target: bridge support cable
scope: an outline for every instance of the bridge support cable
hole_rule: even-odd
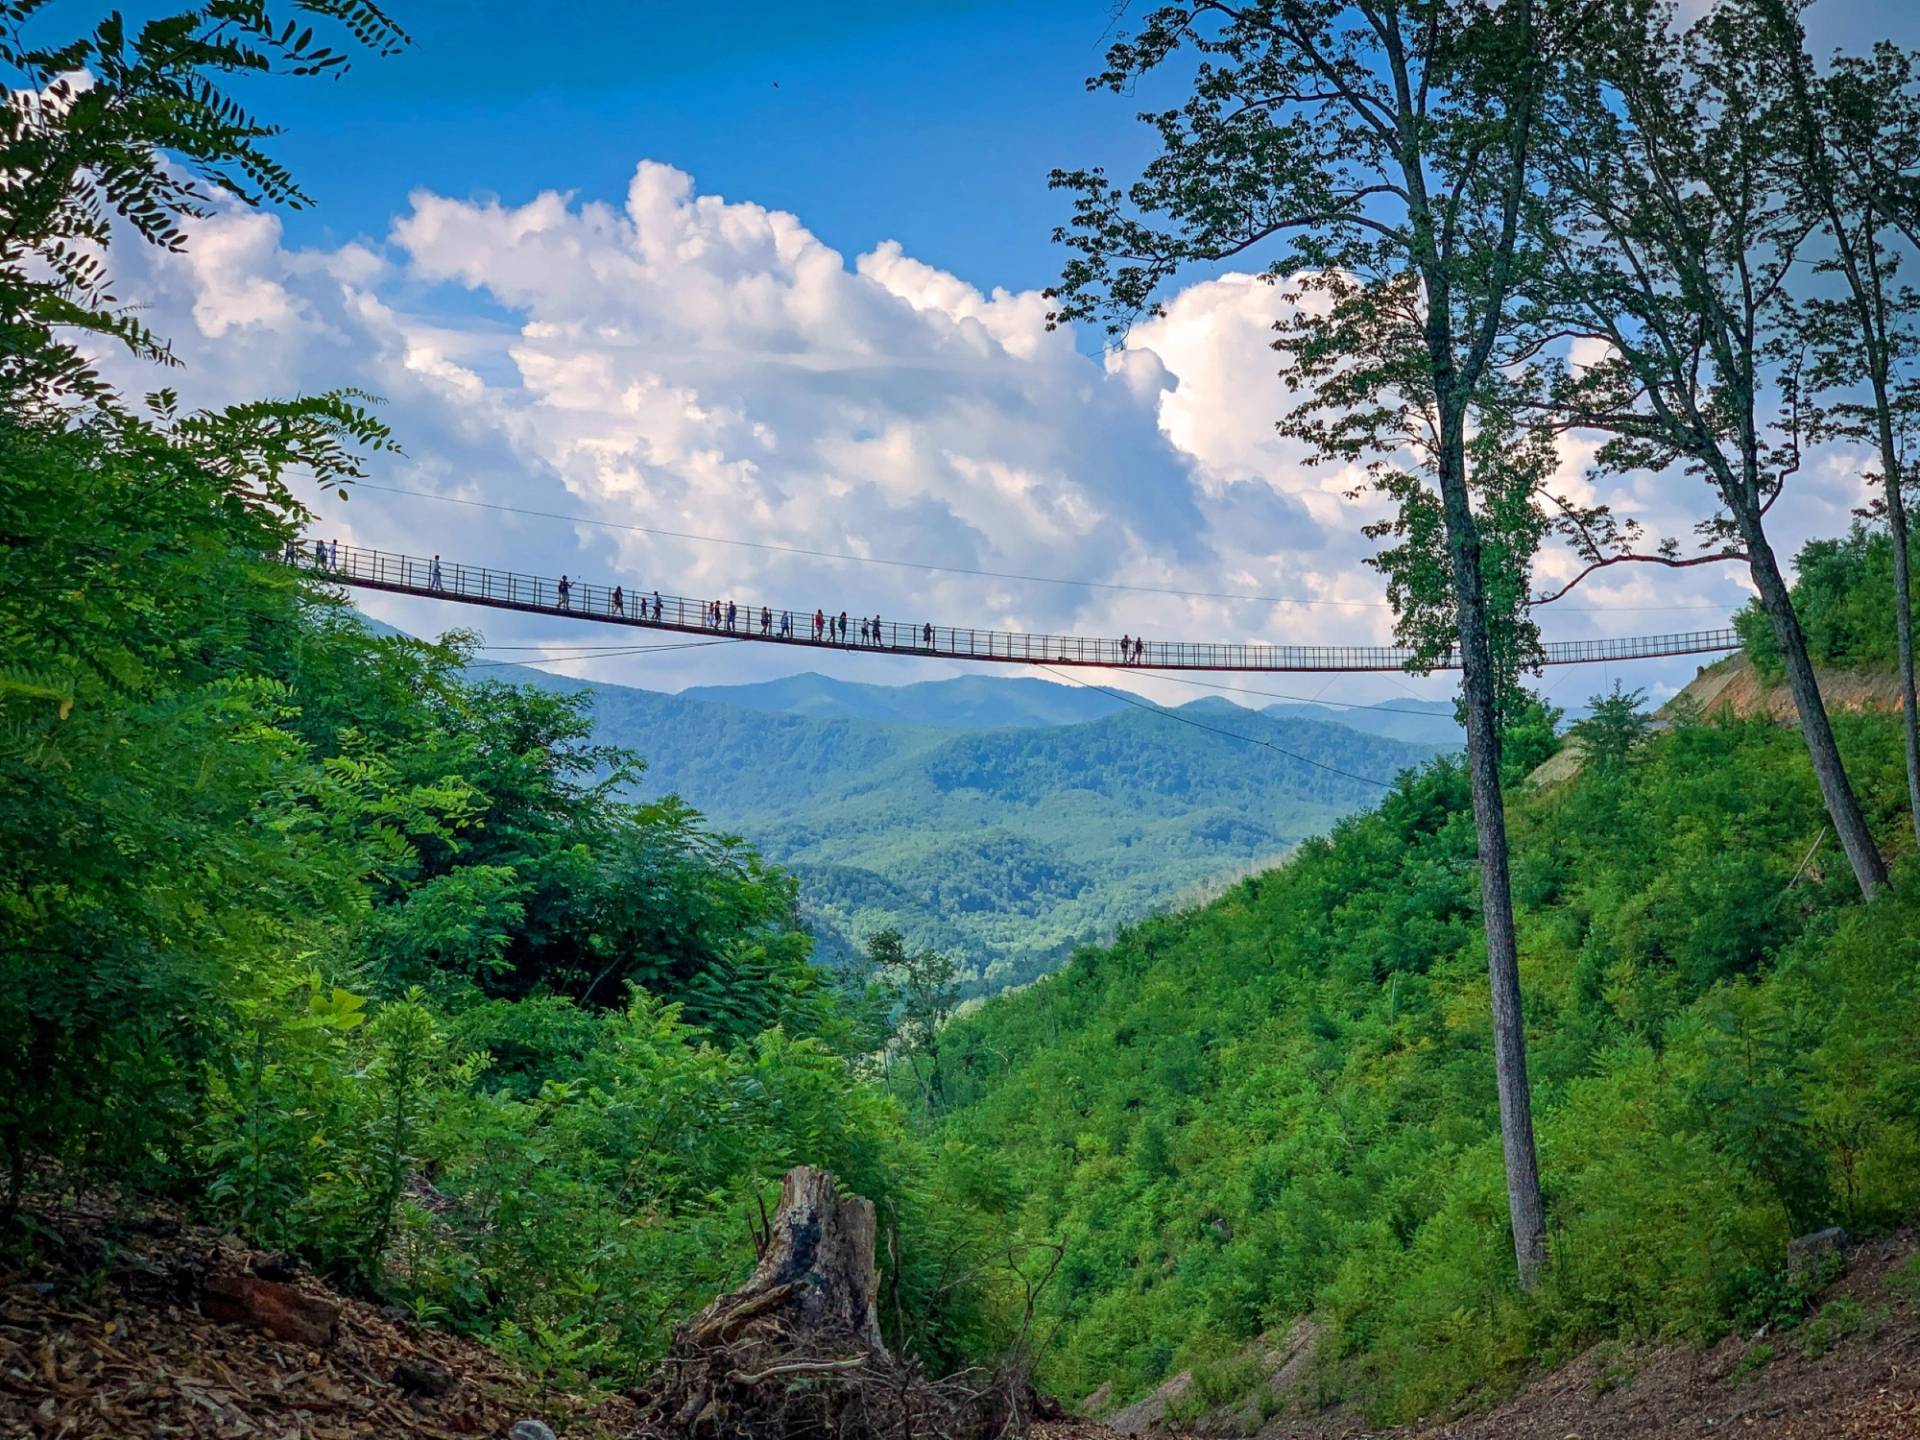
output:
[[[1026,633],[847,615],[844,635],[838,627],[842,611],[827,617],[828,626],[816,637],[814,609],[734,600],[734,619],[726,620],[727,597],[720,597],[721,620],[714,624],[712,601],[615,584],[570,580],[564,594],[555,578],[349,546],[330,547],[323,561],[318,542],[289,546],[280,559],[327,582],[433,600],[707,638],[913,657],[1046,667],[1063,666],[1160,671],[1214,671],[1328,673],[1403,672],[1413,655],[1405,648],[1388,646],[1329,646],[1154,640],[1124,646],[1121,638]],[[1542,647],[1546,665],[1583,664],[1723,653],[1741,648],[1736,630],[1723,628],[1658,635],[1548,642]],[[1448,654],[1432,668],[1458,669],[1458,654]]]

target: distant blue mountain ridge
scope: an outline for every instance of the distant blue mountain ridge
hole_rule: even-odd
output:
[[[827,718],[875,720],[961,729],[1070,724],[1102,718],[1129,705],[1096,683],[1071,685],[1028,678],[1007,678],[973,675],[894,686],[843,681],[811,672],[764,682],[688,688],[680,696],[774,713]],[[1452,702],[1405,699],[1369,705],[1336,705],[1301,699],[1249,708],[1217,695],[1170,708],[1232,714],[1255,708],[1272,717],[1319,720],[1394,739],[1445,748],[1465,744]]]

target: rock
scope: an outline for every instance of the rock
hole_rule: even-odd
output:
[[[122,1233],[152,1238],[171,1238],[180,1234],[182,1226],[178,1219],[164,1216],[146,1216],[127,1220],[118,1227]]]
[[[407,1393],[432,1398],[443,1397],[453,1388],[454,1380],[447,1370],[433,1361],[424,1359],[409,1359],[400,1361],[392,1374],[392,1383]]]
[[[1184,1397],[1192,1387],[1193,1379],[1191,1370],[1184,1370],[1166,1381],[1149,1396],[1113,1414],[1106,1422],[1108,1427],[1120,1435],[1140,1435],[1161,1424],[1173,1403]]]
[[[291,1252],[282,1251],[258,1256],[251,1262],[250,1269],[253,1274],[265,1280],[283,1283],[290,1282],[297,1278],[302,1268],[302,1263],[299,1257]]]
[[[1084,1415],[1097,1418],[1111,1403],[1113,1387],[1111,1380],[1103,1383],[1082,1401],[1081,1410]]]
[[[524,1419],[515,1423],[508,1431],[508,1440],[558,1440],[553,1431],[542,1421],[535,1419]]]
[[[1792,1239],[1787,1246],[1787,1267],[1790,1282],[1802,1288],[1812,1289],[1824,1285],[1845,1269],[1845,1251],[1850,1238],[1843,1228],[1835,1226]]]
[[[1281,1337],[1269,1332],[1258,1338],[1256,1353],[1267,1380],[1234,1413],[1240,1429],[1250,1434],[1274,1414],[1312,1410],[1320,1404],[1319,1396],[1307,1393],[1322,1331],[1313,1321],[1303,1318],[1296,1320]]]
[[[332,1301],[300,1291],[290,1285],[250,1275],[214,1275],[206,1278],[200,1299],[201,1312],[220,1322],[248,1324],[281,1340],[315,1346],[329,1345],[335,1337],[340,1307]]]

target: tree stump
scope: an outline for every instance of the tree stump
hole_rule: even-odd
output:
[[[878,1276],[875,1259],[876,1217],[871,1201],[859,1196],[841,1196],[831,1175],[812,1167],[799,1165],[784,1177],[780,1201],[755,1272],[742,1288],[719,1297],[675,1335],[674,1350],[708,1351],[720,1346],[746,1352],[834,1343],[851,1357],[883,1362],[889,1358],[877,1317]]]
[[[911,1354],[891,1354],[878,1326],[875,1207],[865,1198],[840,1194],[830,1174],[802,1165],[786,1174],[777,1212],[756,1238],[762,1249],[755,1271],[742,1287],[718,1297],[677,1331],[659,1372],[631,1393],[644,1416],[631,1440],[945,1440],[991,1440],[1024,1431],[1028,1419],[1043,1409],[1021,1369],[1016,1375],[969,1371],[931,1381]]]

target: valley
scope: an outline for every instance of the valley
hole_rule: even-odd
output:
[[[1211,730],[1125,703],[1096,688],[974,676],[895,687],[849,683],[810,674],[758,685],[695,688],[674,696],[508,666],[484,673],[591,697],[596,741],[634,748],[647,760],[637,796],[675,794],[794,874],[824,961],[841,960],[884,927],[960,960],[972,993],[990,993],[1052,971],[1077,945],[1109,937],[1119,926],[1196,899],[1252,870],[1281,861],[1302,841],[1375,800],[1396,775],[1458,745],[1450,706],[1409,701],[1345,709],[1290,702],[1259,711],[1212,696],[1170,711]]]

